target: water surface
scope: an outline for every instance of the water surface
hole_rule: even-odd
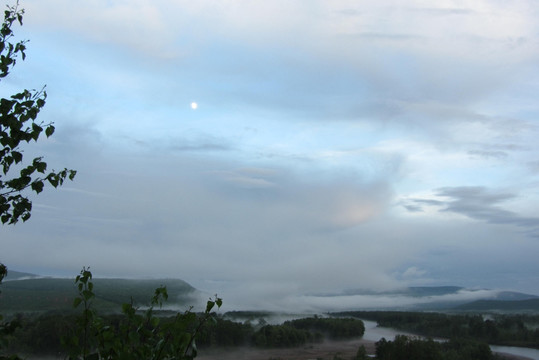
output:
[[[395,336],[401,334],[401,335],[416,336],[416,335],[402,331],[400,331],[390,328],[378,327],[376,322],[372,321],[363,320],[365,327],[365,333],[363,339],[376,342],[383,338],[387,340],[394,340]],[[492,351],[527,357],[535,360],[539,360],[539,350],[536,349],[517,347],[490,345]],[[442,341],[444,340],[440,339],[438,340]]]

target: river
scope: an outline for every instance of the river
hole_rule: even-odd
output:
[[[378,327],[376,322],[372,321],[363,320],[365,327],[365,333],[363,337],[365,340],[374,341],[374,342],[378,341],[382,338],[386,338],[388,340],[394,340],[395,336],[399,334],[412,336],[416,336],[416,335],[393,329],[392,328]],[[539,360],[539,350],[536,349],[517,347],[490,345],[492,351],[497,352],[526,357],[535,360]],[[440,341],[444,341],[441,338]]]

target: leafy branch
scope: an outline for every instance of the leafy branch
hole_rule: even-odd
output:
[[[36,157],[27,165],[23,165],[23,152],[20,147],[23,143],[37,142],[43,132],[47,138],[53,135],[55,128],[53,123],[37,122],[37,116],[45,105],[47,95],[44,87],[40,90],[24,90],[8,98],[0,98],[0,221],[4,224],[16,224],[19,219],[26,221],[31,217],[32,203],[28,197],[26,190],[31,190],[37,194],[41,193],[47,183],[55,188],[62,185],[65,179],[73,180],[77,171],[64,168],[64,170],[47,172],[47,164],[42,157]],[[0,32],[0,79],[5,78],[15,65],[19,56],[24,60],[27,41],[11,42],[13,36],[12,25],[17,22],[22,25],[24,10],[20,9],[18,1],[15,6],[8,7],[4,14],[4,19]],[[8,179],[4,178],[9,175],[13,165],[18,165],[20,169],[17,175],[13,175]]]
[[[206,308],[203,314],[196,314],[191,308],[182,313],[177,313],[173,319],[164,319],[155,314],[156,307],[161,308],[163,304],[168,298],[167,288],[163,286],[157,288],[150,302],[150,306],[144,312],[134,306],[133,301],[122,305],[123,318],[116,325],[106,324],[92,307],[95,296],[93,289],[92,275],[88,268],[83,268],[75,280],[78,291],[78,295],[73,302],[74,307],[82,306],[82,313],[78,319],[77,326],[73,334],[64,338],[63,342],[69,351],[69,359],[97,360],[102,359],[112,360],[129,359],[170,360],[192,360],[197,356],[196,339],[200,331],[207,321],[215,320],[212,312],[215,307],[220,308],[222,304],[222,299],[216,297],[207,301]]]

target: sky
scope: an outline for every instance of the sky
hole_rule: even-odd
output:
[[[25,148],[25,159],[43,155],[50,169],[77,169],[76,180],[33,197],[33,215],[28,222],[1,228],[1,259],[10,269],[48,275],[75,276],[83,266],[89,266],[96,277],[177,277],[210,294],[218,293],[229,307],[271,308],[288,306],[322,294],[337,294],[350,289],[386,290],[411,286],[455,285],[475,289],[503,289],[539,294],[539,141],[539,21],[539,3],[534,0],[497,1],[299,0],[168,1],[160,0],[23,0],[24,26],[14,28],[17,39],[29,39],[27,56],[0,85],[0,96],[8,96],[22,89],[40,89],[46,84],[47,104],[37,119],[55,124],[56,134]]]

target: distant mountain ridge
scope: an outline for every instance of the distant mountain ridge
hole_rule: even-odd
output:
[[[4,279],[3,281],[8,281],[25,279],[34,278],[42,278],[43,276],[38,275],[30,273],[14,271],[15,270],[9,270],[7,275]]]
[[[41,277],[33,274],[10,271],[11,277],[0,286],[0,307],[3,312],[38,312],[55,310],[66,311],[72,310],[73,299],[78,295],[74,279],[66,278]],[[166,285],[169,299],[164,305],[184,306],[193,305],[193,301],[197,296],[197,290],[185,281],[178,279],[147,279],[143,280],[94,278],[95,306],[100,309],[107,311],[120,311],[123,303],[133,302],[136,306],[148,306],[156,288]]]
[[[517,311],[522,312],[524,311],[529,312],[539,312],[539,298],[532,298],[534,299],[512,300],[479,300],[461,305],[454,308],[461,311],[490,311],[513,312]]]
[[[535,311],[534,301],[539,301],[539,296],[511,291],[480,289],[472,289],[456,286],[427,286],[423,287],[410,287],[385,291],[376,291],[360,289],[349,289],[339,293],[315,295],[311,297],[334,298],[336,304],[341,299],[345,299],[348,304],[358,304],[350,306],[355,309],[368,310],[437,311],[468,311],[465,305],[480,301],[484,302],[471,305],[469,309],[476,308],[480,310],[492,308],[507,309],[507,311],[514,311],[520,308],[524,311]],[[506,302],[516,302],[513,304],[503,304]]]
[[[496,295],[495,300],[506,301],[517,301],[524,300],[539,299],[539,296],[522,293],[518,292],[506,291],[501,291]]]

